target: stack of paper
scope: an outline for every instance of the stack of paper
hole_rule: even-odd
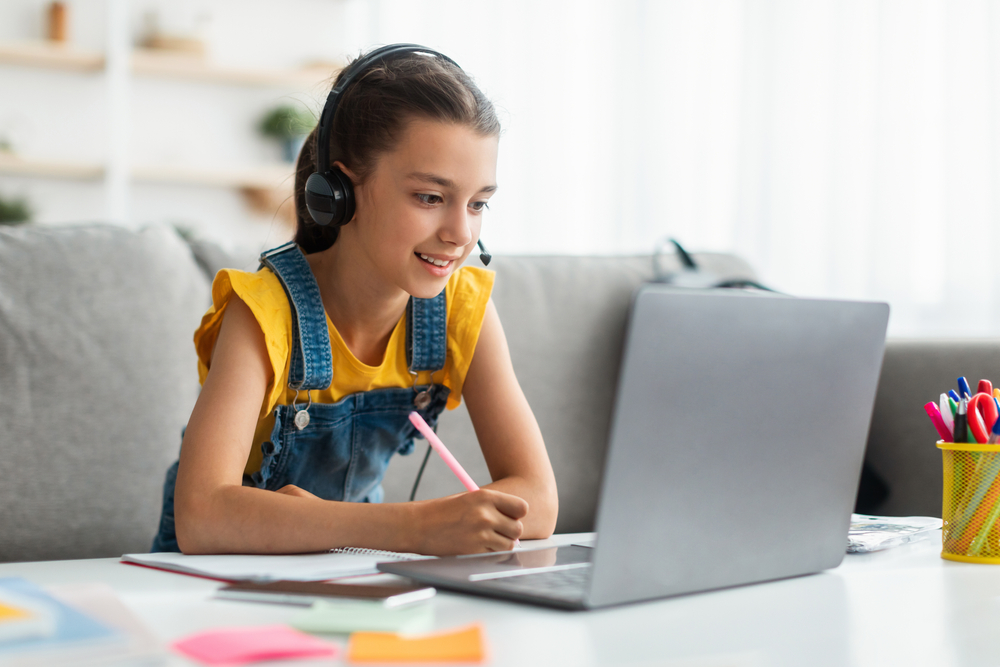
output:
[[[916,516],[906,517],[893,517],[852,514],[848,538],[847,553],[863,553],[885,549],[928,537],[943,526],[940,518]]]
[[[45,590],[23,578],[0,578],[0,598],[12,602],[12,608],[27,612],[37,620],[30,630],[15,630],[13,625],[8,634],[0,638],[0,663],[6,667],[40,667],[54,665],[81,667],[130,664],[138,662],[145,664],[160,654],[157,644],[118,600],[111,589],[103,585],[65,587]],[[16,622],[16,614],[0,624]]]

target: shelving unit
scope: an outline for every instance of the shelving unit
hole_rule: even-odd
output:
[[[219,65],[201,56],[157,49],[135,48],[130,43],[129,0],[107,0],[106,40],[105,52],[82,50],[66,44],[38,40],[30,41],[0,42],[0,66],[44,68],[76,73],[92,73],[100,76],[99,83],[105,87],[109,132],[103,161],[95,163],[73,162],[37,158],[0,151],[0,175],[44,179],[65,179],[103,183],[106,203],[105,215],[110,220],[126,221],[132,189],[139,184],[157,184],[240,190],[250,208],[260,211],[266,206],[287,200],[294,181],[294,165],[285,163],[262,164],[246,167],[135,163],[129,148],[129,126],[134,122],[131,99],[134,82],[140,79],[163,79],[245,87],[273,88],[279,91],[308,89],[328,83],[336,73],[336,65],[328,63],[294,69],[245,68]]]

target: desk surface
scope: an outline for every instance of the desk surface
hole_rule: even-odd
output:
[[[949,562],[939,558],[939,537],[873,554],[847,556],[839,568],[810,576],[592,612],[569,612],[441,592],[433,602],[437,629],[481,621],[487,631],[492,665],[614,665],[708,667],[728,665],[936,665],[997,665],[1000,661],[995,639],[1000,633],[1000,567]],[[115,559],[0,564],[0,576],[22,576],[42,585],[93,582],[109,583],[128,607],[165,643],[194,632],[215,627],[282,623],[298,610],[293,607],[218,600],[211,598],[219,582],[121,564]],[[559,536],[539,544],[568,542],[581,536]],[[166,664],[187,665],[187,661],[172,655]],[[298,661],[294,665],[330,664]]]

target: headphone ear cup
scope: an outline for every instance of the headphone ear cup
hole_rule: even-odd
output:
[[[305,184],[304,195],[307,210],[315,223],[322,226],[338,226],[348,223],[353,217],[355,209],[353,186],[350,180],[340,169],[335,168],[324,173],[314,173],[310,175]]]
[[[338,183],[334,188],[342,194],[341,200],[341,217],[335,224],[342,225],[346,224],[352,220],[355,214],[355,195],[352,181],[342,170],[335,166],[327,173],[331,181]]]

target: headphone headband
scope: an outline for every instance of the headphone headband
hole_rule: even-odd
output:
[[[329,171],[330,165],[329,147],[334,118],[342,94],[354,81],[362,73],[375,63],[384,61],[396,55],[404,53],[423,53],[441,58],[461,69],[456,62],[444,54],[416,44],[400,43],[377,48],[352,63],[342,75],[340,80],[329,93],[320,118],[317,139],[317,172],[321,174]]]
[[[330,170],[330,136],[336,112],[343,93],[365,70],[375,63],[384,61],[400,53],[422,53],[443,59],[461,70],[456,62],[444,54],[416,44],[393,44],[378,48],[355,61],[341,75],[339,81],[329,93],[319,120],[317,136],[317,170],[307,178],[304,189],[304,197],[307,210],[316,224],[323,226],[329,225],[338,226],[351,220],[355,209],[353,188],[349,178],[338,169]],[[481,252],[480,257],[485,266],[492,257],[480,240],[478,244]]]

